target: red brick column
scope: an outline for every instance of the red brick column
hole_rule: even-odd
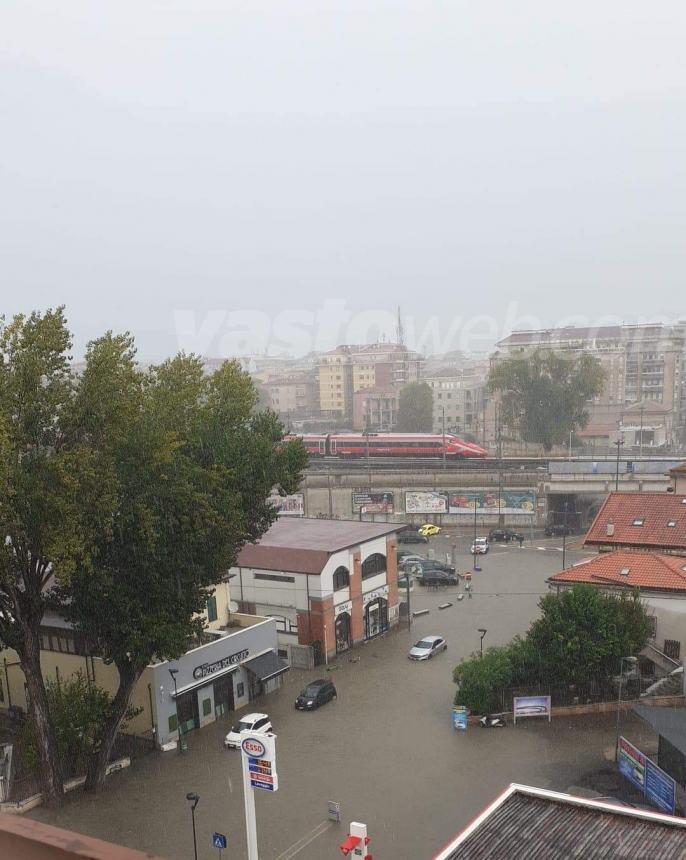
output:
[[[352,604],[351,617],[351,634],[353,643],[357,643],[363,640],[364,636],[364,620],[362,600],[361,554],[359,549],[353,553],[353,568],[350,572],[350,599]]]
[[[389,592],[388,591],[389,614],[392,607],[396,607],[398,603],[397,566],[397,547],[395,539],[389,539],[387,542],[387,581]]]

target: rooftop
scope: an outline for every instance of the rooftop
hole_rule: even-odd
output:
[[[583,545],[590,546],[606,546],[662,549],[686,554],[686,495],[673,493],[639,492],[634,493],[612,492],[605,500],[587,534]]]
[[[384,536],[391,535],[404,528],[404,524],[378,523],[369,523],[352,520],[327,520],[312,518],[283,518],[276,521],[257,543],[245,545],[239,555],[235,566],[317,574],[321,572],[331,554]]]
[[[653,591],[686,592],[686,559],[679,556],[637,551],[618,550],[610,553],[604,553],[551,576],[547,581],[553,584],[576,583],[586,583],[598,585],[609,585]]]
[[[686,820],[665,815],[530,787],[513,784],[445,848],[433,860],[503,860],[516,857],[534,857],[538,860],[565,860],[572,857],[611,857],[615,860],[659,857],[663,860],[676,860],[686,855]]]

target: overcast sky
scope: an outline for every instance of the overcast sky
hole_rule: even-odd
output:
[[[409,339],[426,349],[481,346],[464,340],[465,331],[480,334],[483,348],[514,325],[616,317],[628,321],[685,316],[686,210],[686,8],[682,0],[575,0],[396,2],[381,0],[319,0],[132,2],[3,0],[0,10],[0,246],[3,310],[7,314],[66,303],[77,356],[88,340],[109,328],[134,332],[143,358],[158,358],[183,346],[212,356],[253,349],[298,352],[390,328],[397,304],[402,307]]]

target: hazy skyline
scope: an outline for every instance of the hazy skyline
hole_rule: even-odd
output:
[[[87,340],[110,328],[134,332],[142,359],[157,359],[185,345],[182,327],[220,320],[207,353],[219,355],[228,343],[259,343],[267,320],[267,348],[278,353],[288,340],[288,326],[310,331],[313,346],[334,335],[321,327],[322,308],[344,305],[347,321],[391,321],[399,304],[417,332],[438,319],[442,341],[482,317],[504,336],[509,321],[527,317],[549,326],[571,318],[627,320],[686,317],[683,280],[686,195],[685,8],[678,2],[524,3],[265,2],[49,3],[7,0],[0,11],[1,197],[2,311],[8,314],[65,303],[78,358]],[[243,342],[234,330],[239,319],[247,320]]]

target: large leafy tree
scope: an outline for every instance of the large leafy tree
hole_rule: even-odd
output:
[[[204,375],[200,359],[182,354],[143,374],[136,369],[132,339],[109,334],[89,345],[85,370],[74,402],[74,441],[93,450],[104,485],[113,488],[114,502],[106,517],[96,516],[90,566],[75,569],[60,592],[65,614],[105,660],[115,663],[120,683],[94,745],[87,772],[86,789],[97,790],[102,784],[111,749],[127,710],[134,686],[151,660],[179,657],[202,626],[199,616],[221,572],[231,566],[244,542],[259,539],[277,514],[266,500],[274,486],[291,493],[298,485],[307,458],[300,442],[283,444],[283,429],[273,413],[254,410],[258,398],[249,377],[233,362],[227,362],[211,376]]]
[[[584,428],[588,422],[587,402],[602,391],[605,373],[599,361],[586,353],[576,357],[550,351],[536,351],[530,354],[518,355],[502,360],[493,366],[488,381],[489,391],[500,393],[501,423],[519,434],[523,441],[542,444],[545,450],[550,450],[554,445],[566,443],[571,431]]]
[[[397,426],[397,431],[413,433],[422,432],[431,432],[433,428],[433,393],[431,388],[427,383],[419,382],[411,382],[400,390]]]

